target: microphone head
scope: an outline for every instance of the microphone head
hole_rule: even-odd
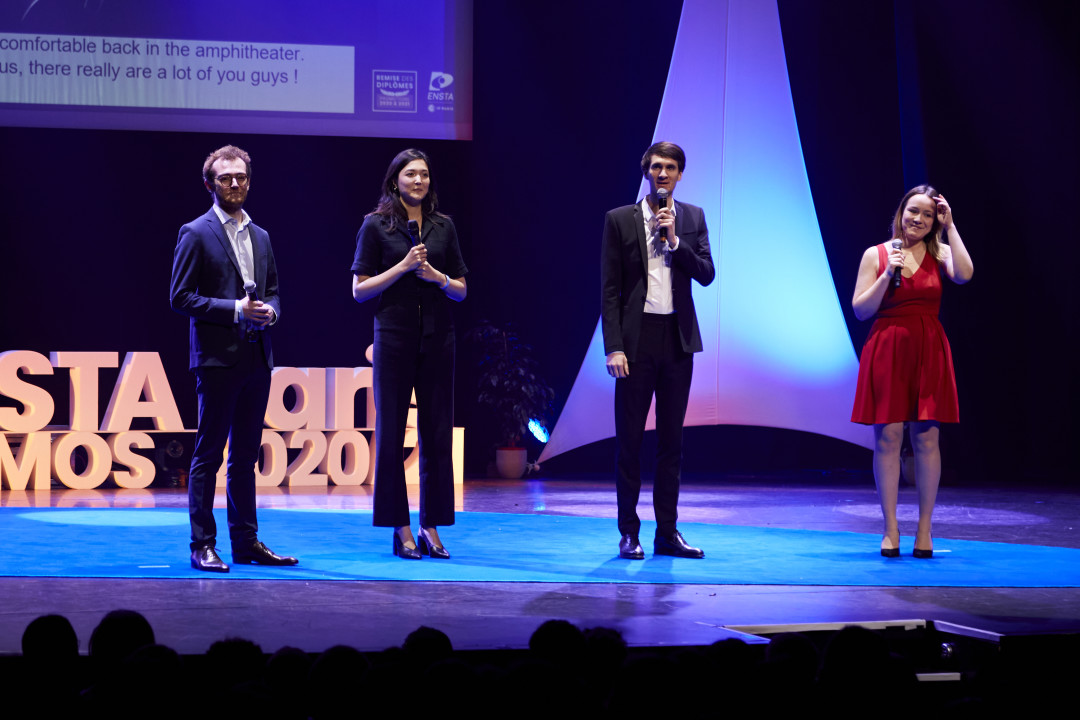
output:
[[[252,282],[253,281],[249,281],[244,284],[244,289],[246,293],[250,294],[256,290],[256,283]]]
[[[902,248],[902,240],[898,239],[892,239],[891,242],[891,246],[893,250],[898,250]]]
[[[419,229],[419,223],[415,220],[409,220],[408,223],[409,232],[414,235],[418,233]]]
[[[667,207],[667,203],[670,193],[666,188],[658,188],[655,193],[658,205],[663,207]]]

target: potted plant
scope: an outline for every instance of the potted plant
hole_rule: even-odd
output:
[[[511,323],[500,327],[484,319],[466,337],[477,345],[479,356],[478,402],[492,409],[498,427],[499,443],[496,449],[496,465],[502,477],[516,479],[523,475],[527,465],[526,450],[521,444],[531,421],[544,427],[554,396],[554,390],[537,375],[537,363],[533,356],[531,347],[522,341]]]

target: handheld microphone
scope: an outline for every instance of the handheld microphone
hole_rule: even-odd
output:
[[[408,220],[408,230],[414,247],[420,243],[419,234],[419,223],[415,220]],[[421,284],[424,282],[417,276],[416,280],[417,284]]]
[[[244,289],[249,300],[253,302],[258,301],[256,290],[256,284],[251,281],[245,282]],[[249,321],[247,326],[246,337],[247,342],[253,343],[258,341],[258,337],[256,333],[257,328]]]
[[[668,203],[669,191],[664,188],[658,188],[655,194],[658,206],[658,210],[668,208]],[[661,227],[660,232],[660,236],[666,240],[667,238],[667,228]]]
[[[895,268],[892,279],[892,286],[895,288],[900,288],[902,279],[901,268]],[[891,242],[891,246],[893,250],[898,250],[902,248],[902,240],[898,239],[893,239]]]

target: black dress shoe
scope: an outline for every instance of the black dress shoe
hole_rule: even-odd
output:
[[[699,559],[704,557],[704,553],[701,549],[692,547],[688,545],[681,534],[677,530],[668,536],[664,536],[656,535],[654,539],[654,555],[660,555]]]
[[[207,546],[194,549],[191,555],[191,565],[194,569],[204,571],[224,573],[229,573],[229,566],[223,562],[213,546]]]
[[[273,566],[290,566],[298,564],[298,558],[287,556],[280,556],[271,551],[265,544],[258,540],[254,540],[250,544],[240,545],[233,545],[232,550],[233,562],[239,564],[257,564]]]
[[[423,555],[428,555],[434,559],[450,559],[450,554],[443,546],[434,544],[426,530],[421,527],[418,532],[417,543],[418,551]]]
[[[393,534],[393,555],[403,559],[418,560],[422,558],[422,555],[418,548],[409,548],[405,546],[400,537],[395,530]]]
[[[644,552],[636,535],[630,534],[623,534],[619,544],[619,556],[624,559],[639,560],[644,560]]]

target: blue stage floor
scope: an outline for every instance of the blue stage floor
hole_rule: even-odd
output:
[[[918,560],[910,556],[912,538],[903,538],[904,557],[886,560],[877,553],[878,534],[695,523],[681,525],[684,535],[707,551],[704,561],[647,555],[645,562],[619,559],[613,547],[611,521],[604,518],[460,511],[455,526],[443,529],[443,539],[454,555],[450,561],[403,561],[390,554],[390,530],[372,527],[370,510],[261,509],[262,537],[273,547],[302,559],[298,567],[235,566],[230,574],[209,576],[221,580],[392,581],[611,583],[937,587],[1071,587],[1080,586],[1080,549],[938,538],[933,560]],[[0,508],[0,537],[20,550],[3,558],[0,573],[5,576],[185,579],[207,576],[190,568],[184,550],[188,529],[187,510],[176,508],[7,508]],[[647,523],[641,536],[648,552],[653,528]],[[231,560],[226,539],[221,550],[225,561]],[[224,511],[218,511],[220,527],[225,528]]]
[[[121,607],[138,610],[151,621],[159,641],[185,653],[203,653],[212,642],[232,635],[253,639],[270,653],[285,644],[316,652],[341,642],[366,651],[394,646],[421,624],[445,629],[458,649],[525,647],[533,630],[547,618],[565,618],[583,627],[607,626],[619,629],[632,646],[700,645],[733,636],[733,628],[921,619],[947,622],[1002,634],[1080,632],[1080,493],[1058,488],[942,488],[935,518],[935,558],[924,562],[909,556],[915,519],[914,490],[902,489],[900,517],[905,556],[890,561],[877,555],[881,520],[873,484],[806,473],[782,478],[719,478],[685,483],[680,502],[680,527],[690,542],[706,550],[704,561],[650,557],[638,562],[617,559],[614,491],[609,480],[467,481],[457,500],[458,524],[441,532],[453,560],[403,561],[390,556],[390,530],[370,527],[371,488],[259,489],[260,536],[275,550],[300,557],[299,568],[236,567],[226,576],[192,571],[188,565],[186,495],[183,490],[0,492],[0,609],[0,654],[18,652],[23,628],[41,613],[61,613],[72,621],[85,651],[89,634],[107,611]],[[647,486],[640,507],[646,551],[651,549],[652,520]],[[224,524],[223,492],[218,518]]]

